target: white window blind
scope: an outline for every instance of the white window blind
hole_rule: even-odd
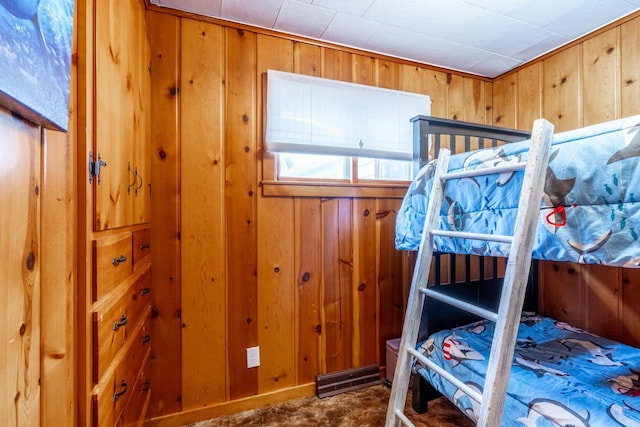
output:
[[[267,151],[380,158],[402,160],[412,160],[413,143],[411,118],[417,115],[430,115],[430,96],[297,74],[268,70],[267,77],[267,99],[265,143]]]

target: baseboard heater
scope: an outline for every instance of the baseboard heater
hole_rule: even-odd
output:
[[[316,391],[319,398],[329,397],[334,395],[347,392],[378,384],[381,382],[380,369],[378,365],[370,365],[362,367],[348,369],[316,376]]]

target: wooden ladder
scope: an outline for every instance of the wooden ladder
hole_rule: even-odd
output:
[[[413,425],[403,412],[411,373],[412,358],[416,359],[454,385],[480,404],[481,408],[477,425],[494,427],[500,425],[520,318],[524,300],[533,247],[553,133],[553,125],[544,119],[537,119],[533,125],[528,161],[503,167],[485,168],[448,173],[450,153],[448,149],[440,152],[433,181],[433,186],[428,205],[422,237],[418,252],[417,265],[414,272],[404,323],[398,358],[386,419],[386,426]],[[424,302],[427,296],[495,322],[495,330],[482,394],[469,386],[425,357],[415,349]],[[508,243],[510,247],[499,306],[497,313],[443,294],[426,286],[433,255],[433,236],[438,236]],[[444,184],[446,180],[523,170],[524,174],[513,236],[497,235],[442,230],[438,229],[439,216],[444,196]]]

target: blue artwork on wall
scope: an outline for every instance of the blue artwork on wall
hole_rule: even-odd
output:
[[[74,0],[0,0],[0,104],[15,113],[39,125],[47,128],[66,131],[68,126],[70,82],[70,71],[73,23]]]

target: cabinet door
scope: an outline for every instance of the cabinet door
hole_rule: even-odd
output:
[[[150,48],[145,23],[144,8],[139,0],[96,0],[96,15],[95,46],[95,149],[93,155],[106,162],[106,166],[100,167],[100,178],[95,180],[95,230],[102,230],[149,222],[150,192],[149,148],[150,128]]]

